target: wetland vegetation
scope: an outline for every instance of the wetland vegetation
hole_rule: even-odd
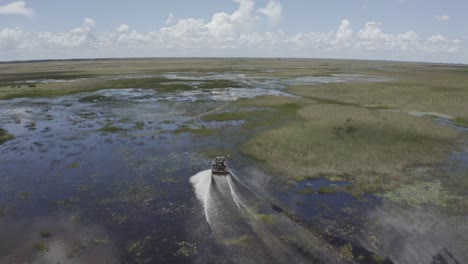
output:
[[[4,63],[0,67],[0,262],[45,262],[49,261],[80,262],[170,263],[240,261],[259,259],[260,263],[288,261],[328,263],[414,263],[420,260],[461,261],[466,258],[467,236],[468,143],[467,139],[468,101],[468,67],[461,65],[366,61],[283,59],[121,59]],[[206,171],[212,158],[219,155],[228,157],[232,175],[211,181]],[[393,244],[395,240],[406,242],[409,248],[401,250]]]

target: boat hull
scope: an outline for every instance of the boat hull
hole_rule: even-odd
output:
[[[218,157],[212,161],[211,167],[212,175],[221,176],[225,176],[229,174],[229,170],[226,163],[225,159],[222,157]],[[222,159],[221,161],[218,159]]]

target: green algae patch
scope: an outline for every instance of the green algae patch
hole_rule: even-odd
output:
[[[274,215],[268,214],[257,213],[253,213],[254,217],[263,222],[267,224],[275,224],[277,221],[276,217]]]
[[[245,235],[244,235],[240,237],[235,239],[224,239],[220,241],[219,240],[220,244],[227,246],[231,246],[246,247],[248,248],[254,246],[255,244],[255,239],[253,236]]]
[[[75,258],[79,257],[83,250],[87,248],[88,246],[87,244],[83,242],[78,241],[74,243],[73,246],[68,254],[68,257],[71,258]]]
[[[32,193],[28,192],[19,192],[18,194],[18,198],[22,200],[27,200],[31,198],[32,198]]]
[[[13,135],[8,133],[6,129],[0,128],[0,145],[9,140],[15,139]]]
[[[111,98],[102,95],[96,94],[98,95],[91,95],[80,98],[80,102],[88,103],[104,101],[109,101],[110,99]]]
[[[336,190],[334,188],[328,187],[321,187],[318,189],[318,193],[321,194],[332,194],[336,193]]]
[[[81,165],[77,162],[73,162],[69,164],[68,163],[68,168],[73,169],[79,168],[80,166]]]
[[[421,182],[402,186],[397,189],[393,191],[387,192],[382,195],[382,197],[405,206],[418,207],[424,204],[430,204],[440,206],[445,206],[450,199],[450,196],[446,190],[442,187],[441,182],[435,181],[433,182]]]
[[[146,124],[142,121],[139,121],[135,123],[134,129],[139,130],[143,130],[145,125]]]
[[[309,187],[305,187],[305,188],[298,190],[297,193],[303,195],[310,195],[314,193],[314,192],[313,188]]]
[[[197,245],[196,243],[191,243],[187,241],[181,241],[183,242],[178,242],[177,244],[179,248],[178,249],[174,254],[174,256],[189,257],[198,254]]]
[[[192,127],[186,126],[182,126],[172,132],[174,135],[178,135],[182,133],[190,133],[196,136],[210,136],[219,132],[219,129],[215,128],[199,127]]]
[[[48,253],[49,252],[49,248],[43,243],[36,243],[33,248],[35,252],[36,252],[40,255],[44,255]]]
[[[125,131],[127,130],[123,128],[110,125],[107,125],[99,129],[99,131],[111,133],[116,133],[124,131]]]

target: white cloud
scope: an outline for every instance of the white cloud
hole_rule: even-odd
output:
[[[94,27],[95,27],[96,23],[93,19],[89,18],[85,18],[83,24],[84,28],[89,31]]]
[[[26,7],[26,2],[24,1],[17,1],[1,6],[0,7],[0,14],[9,15],[20,15],[31,16],[35,15],[33,10]]]
[[[281,31],[269,32],[259,31],[267,16],[256,17],[255,0],[235,0],[240,6],[231,13],[222,12],[214,14],[209,21],[194,18],[176,19],[170,14],[168,23],[162,27],[148,32],[138,32],[125,23],[108,32],[96,34],[94,30],[96,23],[92,18],[86,18],[81,26],[62,33],[43,32],[35,33],[28,32],[21,28],[9,29],[0,29],[0,60],[43,58],[81,57],[128,56],[135,54],[139,56],[245,56],[246,54],[258,56],[329,56],[339,57],[343,54],[358,54],[376,59],[380,58],[407,59],[406,54],[415,54],[415,58],[439,58],[463,52],[463,47],[467,47],[468,40],[453,39],[442,35],[422,36],[413,31],[398,33],[388,33],[383,30],[383,24],[373,21],[366,23],[362,28],[354,30],[349,20],[343,19],[335,30],[327,32],[300,32],[292,35]]]
[[[345,19],[343,20],[342,20],[339,28],[335,35],[337,40],[344,41],[345,41],[351,38],[353,33],[353,31],[350,24],[350,21],[346,19]]]
[[[129,31],[129,26],[125,24],[122,24],[115,30],[120,33],[124,33]]]
[[[421,40],[417,33],[413,31],[408,31],[404,33],[395,34],[391,34],[383,32],[381,28],[383,24],[376,22],[372,21],[365,24],[364,28],[359,31],[358,36],[358,40],[355,45],[355,48],[367,51],[417,51],[423,48],[427,43],[423,40]],[[438,51],[444,52],[442,49]]]
[[[22,28],[10,29],[6,28],[2,30],[0,30],[0,51],[11,51],[17,49],[22,49],[26,48],[28,42],[31,37],[28,33],[24,32]]]
[[[259,9],[259,12],[265,15],[269,18],[269,20],[272,25],[278,25],[282,17],[282,5],[281,3],[274,0],[270,0],[270,1],[265,8],[263,8]]]
[[[223,12],[217,13],[213,15],[211,21],[202,26],[207,29],[214,37],[218,39],[227,38],[232,38],[237,36],[242,33],[252,32],[255,23],[258,19],[253,13],[255,4],[255,0],[232,0],[235,2],[239,3],[239,8],[231,14]]]
[[[167,26],[172,25],[175,19],[174,15],[172,14],[174,13],[170,13],[166,21],[165,22],[165,26]]]
[[[433,19],[435,19],[440,22],[445,22],[449,20],[451,18],[447,15],[437,15],[433,17],[435,18]]]
[[[94,20],[89,18],[85,18],[83,22],[83,26],[78,28],[73,29],[67,32],[62,33],[40,32],[37,34],[35,38],[30,41],[33,43],[37,43],[41,48],[54,50],[64,48],[76,48],[88,46],[89,47],[93,45],[95,39],[93,35],[92,30],[96,24]]]

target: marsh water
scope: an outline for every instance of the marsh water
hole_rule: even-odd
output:
[[[161,93],[154,90],[134,88],[101,90],[96,92],[49,98],[23,98],[0,101],[0,126],[16,136],[0,146],[0,263],[251,263],[253,259],[257,263],[342,263],[342,255],[351,254],[361,263],[391,263],[390,258],[404,262],[412,257],[400,260],[393,249],[379,255],[374,245],[363,238],[370,215],[391,220],[386,211],[378,211],[384,206],[381,198],[371,195],[356,198],[342,192],[330,193],[316,192],[322,187],[342,187],[350,183],[321,180],[309,180],[287,187],[257,168],[254,160],[242,155],[238,145],[245,139],[237,132],[242,121],[204,121],[197,116],[235,100],[263,95],[291,96],[281,89],[287,84],[306,83],[346,82],[356,80],[376,81],[376,77],[347,75],[296,78],[287,80],[249,77],[241,74],[209,74],[203,75],[168,73],[164,77],[193,86],[193,90]],[[232,173],[224,177],[212,177],[209,168],[212,154],[220,149],[229,150]],[[444,260],[457,261],[464,254],[450,251],[450,240],[456,233],[445,232],[446,242],[435,245],[429,243],[428,257],[439,256]],[[202,81],[211,79],[226,79],[239,82],[240,88],[195,89]],[[210,127],[221,128],[222,133],[209,137],[200,137],[180,128]]]

